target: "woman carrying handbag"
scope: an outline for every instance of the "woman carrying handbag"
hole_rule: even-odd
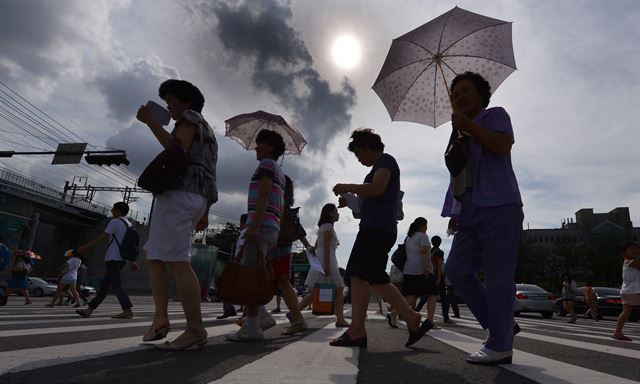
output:
[[[141,105],[136,118],[147,125],[160,144],[167,150],[176,148],[186,154],[186,172],[176,177],[172,173],[172,186],[160,193],[154,193],[155,201],[150,222],[149,238],[144,247],[150,283],[155,303],[155,312],[153,322],[142,338],[144,342],[165,338],[170,328],[167,309],[169,296],[169,269],[176,284],[187,322],[185,331],[171,342],[155,345],[159,349],[180,351],[194,347],[202,347],[207,341],[207,333],[203,325],[200,305],[201,299],[199,282],[191,266],[191,235],[193,230],[199,231],[208,227],[208,213],[211,205],[217,201],[216,173],[217,153],[217,144],[213,131],[201,114],[204,104],[204,97],[198,88],[186,81],[171,79],[162,83],[159,89],[159,95],[166,103],[172,117],[176,122],[172,133],[167,132],[157,120],[151,108]]]

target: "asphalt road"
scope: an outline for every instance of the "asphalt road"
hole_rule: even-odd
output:
[[[306,310],[310,330],[295,337],[280,335],[288,323],[283,313],[275,315],[278,325],[266,332],[267,340],[259,342],[234,343],[224,340],[224,334],[238,329],[232,319],[216,320],[221,311],[221,303],[203,303],[203,313],[209,336],[208,343],[203,349],[183,352],[162,352],[141,343],[141,335],[151,322],[153,305],[150,297],[134,296],[134,319],[111,319],[110,315],[120,312],[117,302],[110,296],[90,319],[79,318],[71,307],[45,308],[49,298],[36,298],[32,305],[24,306],[21,297],[12,296],[7,306],[0,308],[0,384],[25,383],[212,383],[447,383],[597,383],[618,384],[640,382],[640,323],[627,323],[625,333],[635,341],[622,342],[610,339],[615,324],[614,317],[597,322],[579,319],[576,324],[567,324],[565,318],[542,319],[538,314],[516,318],[523,330],[515,339],[514,364],[494,367],[468,365],[464,359],[467,354],[479,348],[485,334],[466,308],[462,307],[462,315],[455,325],[443,325],[437,315],[436,322],[441,328],[430,332],[412,348],[405,348],[406,328],[391,329],[381,315],[375,313],[375,304],[370,307],[367,323],[369,345],[367,349],[329,347],[328,340],[344,331],[333,326],[333,317],[316,317]],[[179,302],[170,302],[172,329],[169,340],[178,335],[185,325]]]

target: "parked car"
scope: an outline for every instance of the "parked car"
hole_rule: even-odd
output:
[[[597,297],[598,303],[598,318],[601,319],[605,316],[611,316],[615,317],[619,316],[622,311],[622,301],[619,288],[603,287],[592,287]],[[587,307],[584,301],[583,291],[583,287],[578,287],[575,303],[575,310],[576,314],[585,314]],[[640,319],[640,307],[635,306],[629,318],[629,321],[636,322]],[[562,298],[556,300],[556,311],[560,316],[564,316],[566,313],[562,305]]]
[[[82,293],[84,293],[84,297],[87,297],[96,293],[96,289],[92,286],[86,285],[82,284],[84,285],[77,285],[76,287],[78,291],[81,295],[82,297]],[[46,282],[55,286],[57,286],[59,279],[58,277],[41,277],[39,278],[46,281]]]
[[[41,297],[45,295],[51,296],[55,294],[57,288],[57,284],[53,284],[41,278],[37,277],[28,277],[29,284],[28,289],[28,293],[36,297]]]
[[[524,312],[536,312],[541,314],[543,318],[547,319],[552,317],[555,310],[555,302],[556,298],[554,294],[548,292],[539,286],[531,284],[516,284],[516,294],[514,300],[514,314],[517,315]]]

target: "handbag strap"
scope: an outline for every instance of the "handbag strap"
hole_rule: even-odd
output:
[[[235,263],[240,263],[245,249],[246,244],[243,244],[235,257]],[[256,247],[257,257],[259,266],[260,265],[266,265],[266,263],[264,257],[260,251],[258,247]]]

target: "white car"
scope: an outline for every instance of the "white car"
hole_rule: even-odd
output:
[[[51,284],[43,279],[36,277],[28,277],[29,282],[28,291],[30,294],[36,297],[41,297],[45,295],[51,296],[55,294],[57,287],[56,285]]]
[[[37,277],[28,277],[29,283],[28,290],[30,294],[36,297],[49,296],[53,296],[55,293],[57,288],[57,284]],[[90,286],[83,285],[81,288],[87,291],[88,295],[96,294],[96,289]]]

